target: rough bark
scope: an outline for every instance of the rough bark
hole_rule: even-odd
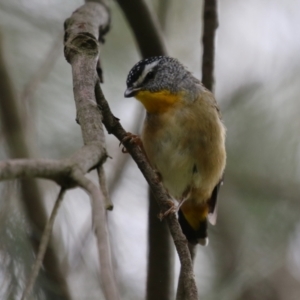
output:
[[[65,57],[72,67],[73,83],[74,96],[77,110],[77,119],[81,127],[83,138],[85,145],[93,145],[97,144],[99,151],[105,152],[105,141],[102,123],[102,112],[97,108],[95,96],[95,86],[98,80],[98,75],[102,73],[99,67],[99,41],[103,41],[103,37],[109,28],[110,20],[109,10],[104,1],[90,1],[75,11],[70,18],[65,21]],[[93,223],[97,240],[102,286],[106,299],[115,300],[119,299],[118,291],[112,269],[111,259],[104,205],[107,194],[99,189],[80,172],[75,177],[82,187],[88,191],[92,199],[92,209]],[[102,177],[101,182],[106,181]]]

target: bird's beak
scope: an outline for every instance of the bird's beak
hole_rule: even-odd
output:
[[[136,88],[130,87],[132,88],[127,88],[124,94],[124,97],[129,98],[129,97],[133,97],[141,88]]]

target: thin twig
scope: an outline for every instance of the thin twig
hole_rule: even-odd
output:
[[[64,196],[66,190],[63,188],[61,188],[56,201],[53,208],[51,215],[45,227],[41,240],[39,247],[37,256],[31,273],[25,289],[22,296],[21,300],[25,300],[30,294],[33,287],[37,278],[40,268],[41,268],[44,257],[51,235],[53,227],[54,222],[60,206],[63,200],[63,196]]]
[[[203,46],[202,65],[202,82],[207,89],[213,92],[214,84],[214,67],[215,45],[215,36],[216,30],[218,26],[217,5],[217,0],[204,0],[203,28],[203,33],[202,42]]]

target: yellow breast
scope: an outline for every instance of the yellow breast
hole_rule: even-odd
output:
[[[149,113],[164,113],[176,103],[179,102],[181,95],[175,95],[166,90],[162,90],[164,91],[155,92],[145,91],[139,91],[135,96],[135,98],[139,100],[144,106]]]

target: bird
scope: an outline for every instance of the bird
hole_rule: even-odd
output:
[[[141,142],[149,163],[159,175],[161,181],[171,198],[178,201],[177,209],[179,224],[189,243],[206,246],[208,242],[207,229],[207,220],[215,226],[217,213],[217,200],[219,189],[222,184],[224,171],[226,163],[226,153],[225,144],[226,130],[222,120],[219,108],[213,94],[176,59],[168,56],[157,56],[144,59],[134,65],[127,76],[127,88],[124,94],[125,98],[134,97],[143,104],[146,114],[141,135]]]

